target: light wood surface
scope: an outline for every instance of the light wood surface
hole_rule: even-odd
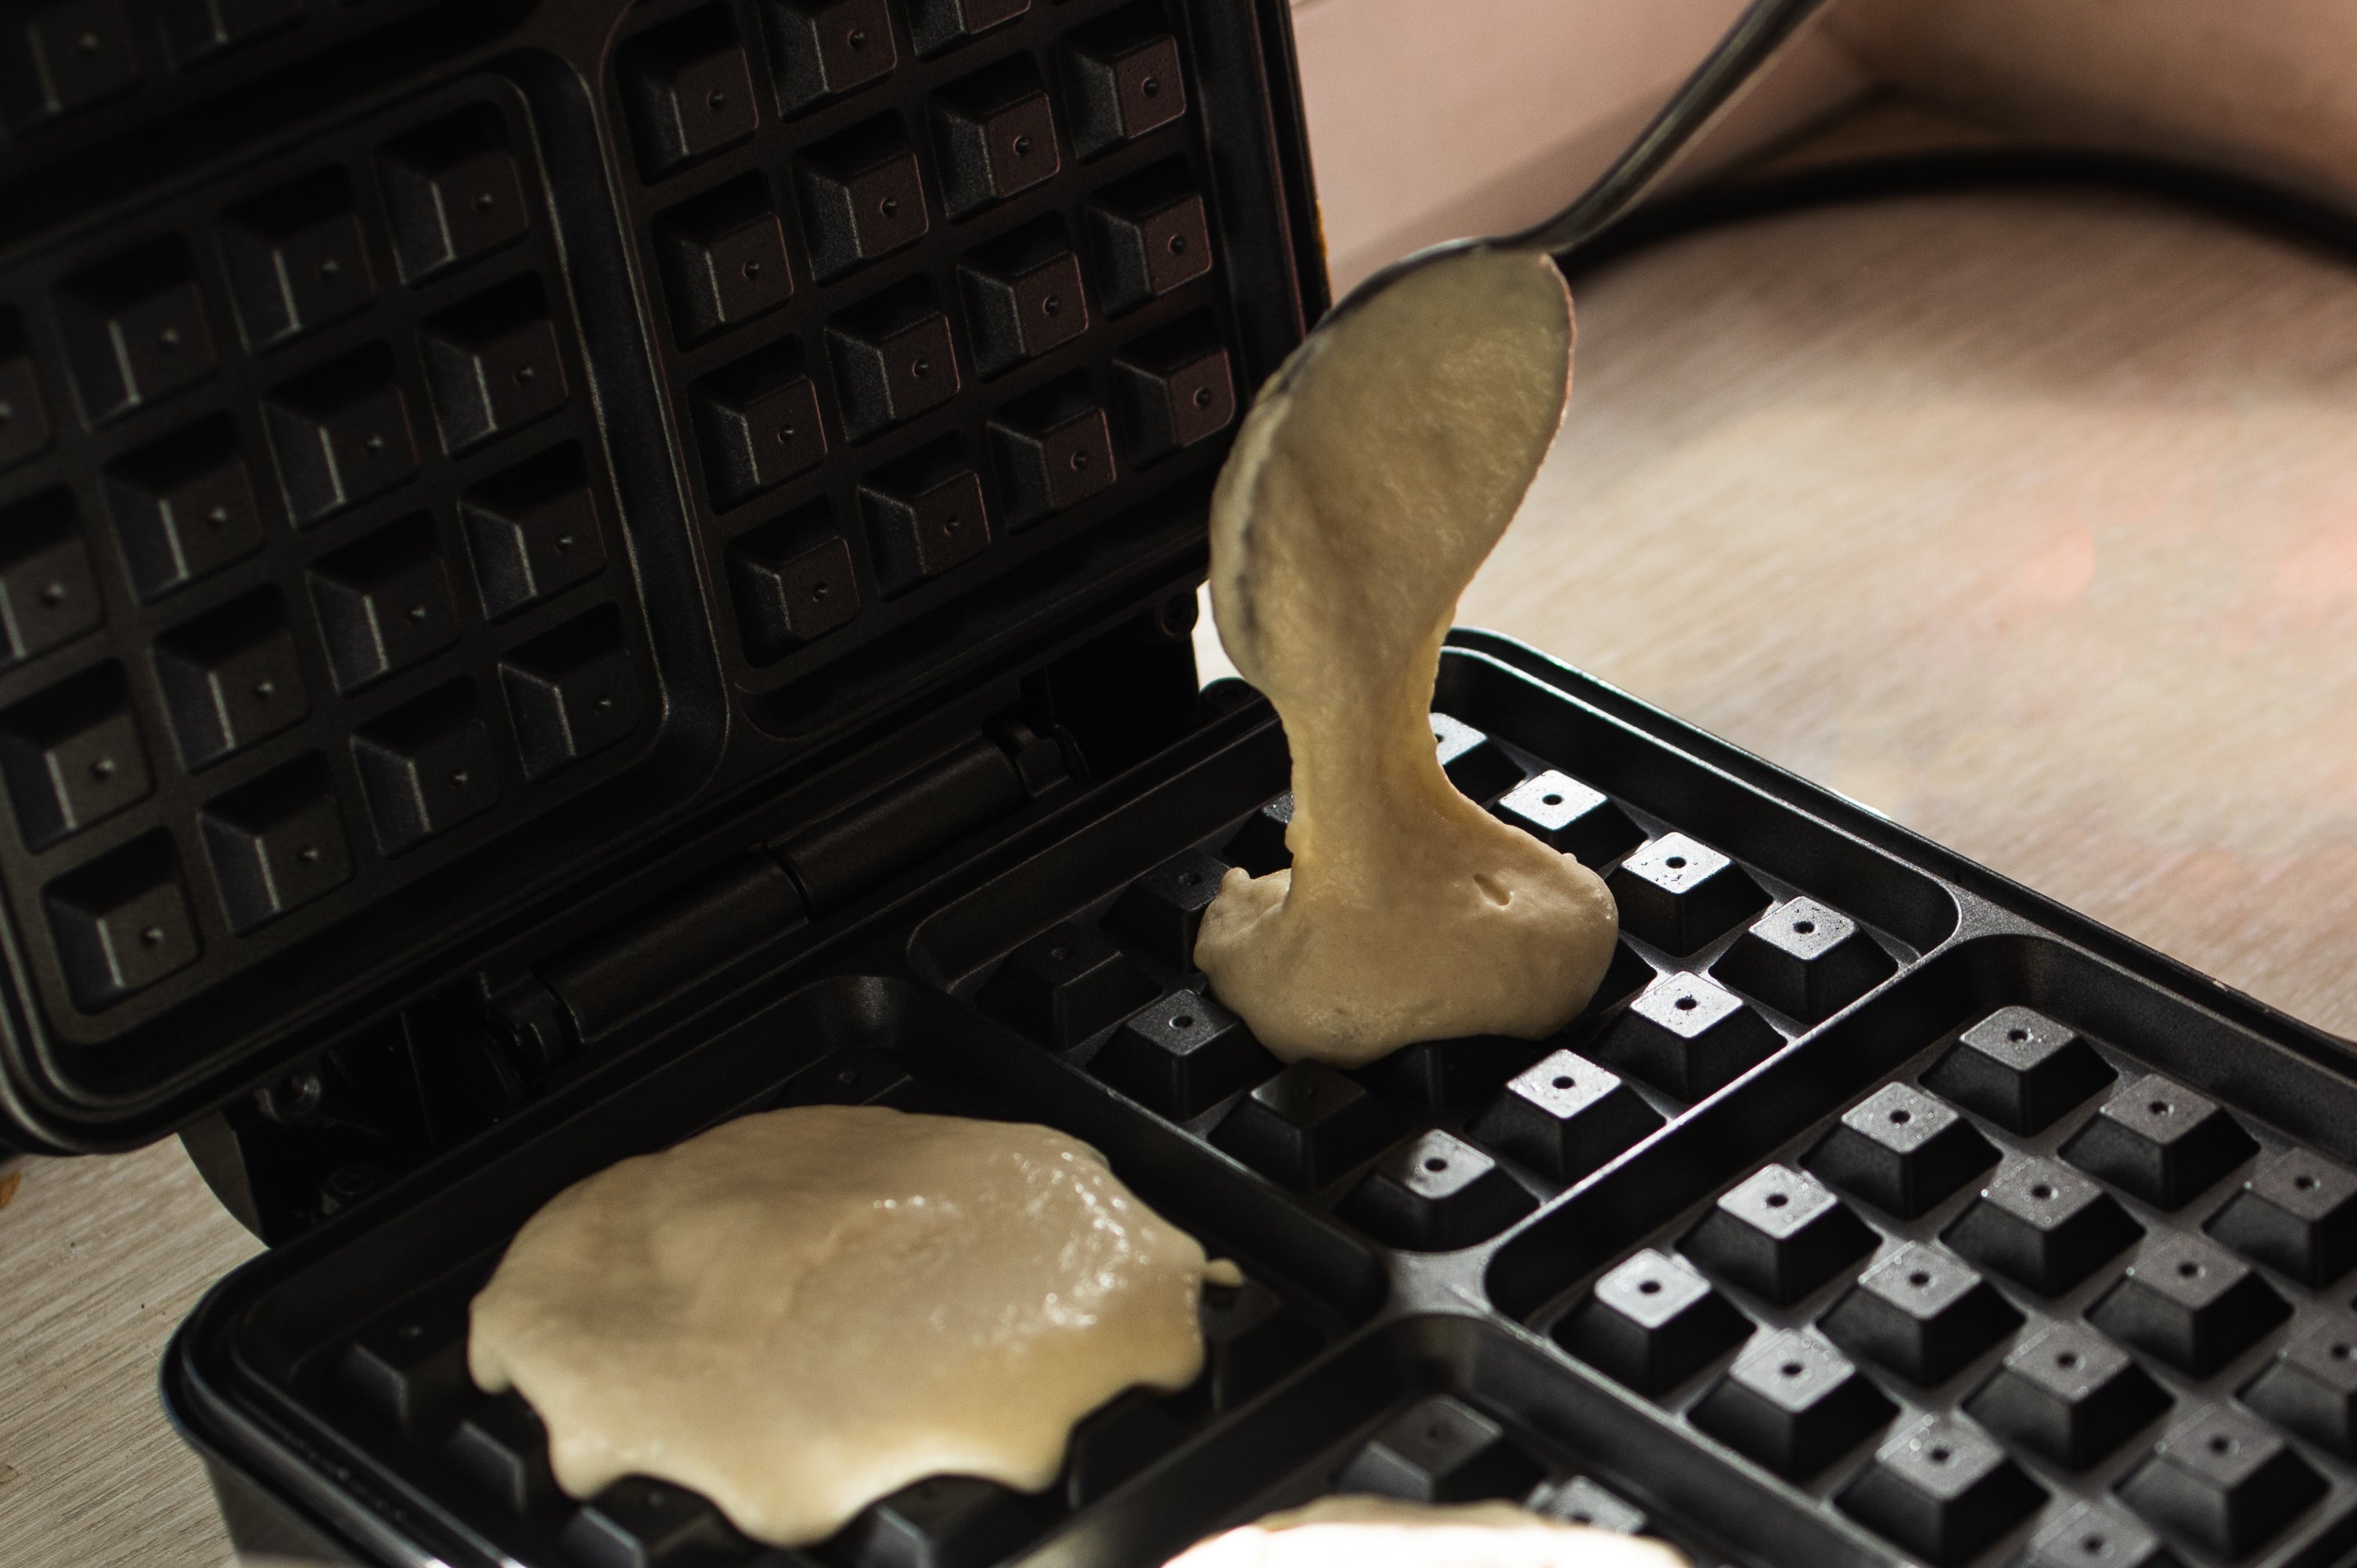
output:
[[[1576,385],[1565,435],[1517,521],[1461,605],[1459,620],[1515,634],[2273,1004],[2344,1036],[2357,1027],[2357,274],[2347,262],[2157,200],[2083,191],[1914,199],[1783,217],[1700,235],[1634,258],[1582,286]]]
[[[231,1556],[199,1462],[167,1425],[156,1397],[156,1359],[169,1336],[212,1281],[260,1248],[219,1206],[174,1141],[134,1155],[105,1159],[24,1161],[13,1169],[22,1181],[0,1219],[0,1563],[11,1568],[217,1568]]]
[[[1587,284],[1572,423],[1524,515],[1468,598],[1462,618],[1514,632],[2328,1027],[2357,1029],[2357,276],[2341,261],[2136,199],[2048,195],[1922,199],[1767,221],[1680,242]],[[164,1423],[154,1397],[155,1357],[206,1283],[254,1251],[171,1145],[110,1161],[30,1161],[0,1221],[0,1559],[11,1568],[213,1568],[228,1556],[199,1467]]]

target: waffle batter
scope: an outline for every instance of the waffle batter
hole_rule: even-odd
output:
[[[1505,1501],[1429,1507],[1367,1495],[1324,1498],[1299,1509],[1281,1512],[1199,1543],[1171,1562],[1167,1568],[1686,1568],[1685,1558],[1663,1543],[1545,1519]]]
[[[1201,1247],[1129,1195],[1092,1148],[1045,1127],[905,1113],[883,1108],[818,1106],[746,1115],[659,1154],[626,1160],[565,1190],[525,1224],[472,1307],[468,1358],[475,1381],[489,1392],[517,1388],[546,1423],[556,1480],[579,1498],[630,1473],[663,1478],[704,1493],[750,1537],[785,1546],[826,1538],[867,1503],[924,1476],[955,1472],[1036,1490],[1056,1478],[1074,1421],[1134,1383],[1174,1391],[1194,1380],[1204,1359],[1195,1307],[1207,1263]]]
[[[1257,879],[1234,867],[1204,916],[1194,957],[1219,995],[1278,1058],[1358,1066],[1411,1043],[1486,1033],[1540,1038],[1571,1020],[1599,983],[1613,953],[1618,911],[1595,873],[1489,814],[1456,790],[1438,765],[1427,718],[1442,640],[1460,593],[1509,523],[1559,426],[1568,393],[1574,317],[1563,280],[1545,256],[1472,252],[1419,270],[1311,336],[1261,392],[1219,481],[1212,504],[1211,589],[1221,639],[1239,671],[1275,704],[1292,749],[1291,867]]]

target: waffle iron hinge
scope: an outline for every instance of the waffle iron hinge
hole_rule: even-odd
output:
[[[521,978],[492,989],[482,981],[445,990],[323,1051],[264,1089],[187,1130],[183,1143],[217,1196],[247,1228],[274,1246],[369,1196],[398,1175],[515,1112],[565,1075],[621,1044],[625,1027],[667,1003],[727,988],[821,934],[809,929],[847,913],[868,893],[1074,781],[1077,760],[1060,741],[1007,715],[929,763],[802,830],[734,852],[654,902],[537,962]]]

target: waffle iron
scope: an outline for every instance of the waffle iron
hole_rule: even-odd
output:
[[[272,1248],[209,1294],[167,1353],[162,1391],[244,1549],[390,1568],[910,1568],[1155,1563],[1208,1532],[1329,1491],[1523,1501],[1555,1517],[1666,1536],[1706,1568],[1934,1563],[2073,1568],[2333,1564],[2357,1552],[2357,1062],[2348,1048],[1529,649],[1478,631],[1452,636],[1434,701],[1435,745],[1460,789],[1610,875],[1625,930],[1603,993],[1558,1038],[1428,1043],[1351,1074],[1271,1059],[1190,968],[1194,925],[1225,866],[1285,864],[1286,751],[1266,704],[1232,682],[1199,693],[1189,645],[1209,489],[1245,400],[1329,302],[1282,0],[70,1],[9,7],[0,28],[0,1136],[27,1151],[115,1151],[178,1133],[220,1199]],[[1126,1393],[1082,1423],[1058,1482],[1036,1495],[950,1476],[908,1487],[812,1548],[761,1548],[691,1491],[640,1477],[568,1499],[527,1404],[477,1393],[464,1373],[465,1305],[521,1222],[570,1181],[748,1110],[829,1101],[1044,1121],[1094,1143],[1138,1193],[1246,1273],[1204,1299],[1205,1374],[1179,1394]],[[1713,213],[1671,203],[1606,236],[1588,262]]]

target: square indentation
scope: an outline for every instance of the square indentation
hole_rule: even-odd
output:
[[[20,319],[15,311],[0,309],[0,471],[5,471],[48,450],[54,437],[48,400],[42,392],[40,376],[26,339]]]
[[[1997,1162],[1998,1153],[1960,1113],[1908,1085],[1893,1083],[1850,1110],[1805,1158],[1809,1168],[1835,1186],[1901,1219],[1913,1219],[1945,1200],[1975,1176]]]
[[[221,250],[246,344],[258,354],[367,307],[375,295],[375,281],[362,231],[353,208],[350,178],[341,168],[325,169],[238,207],[226,215],[220,228]]]
[[[988,549],[992,536],[987,506],[980,478],[965,457],[962,445],[952,436],[867,476],[859,486],[859,497],[879,584],[888,597],[944,575]]]
[[[1107,917],[1105,925],[1117,938],[1154,960],[1183,972],[1193,967],[1193,951],[1203,911],[1217,896],[1228,865],[1203,852],[1189,850],[1155,868],[1130,885]]]
[[[1087,208],[1087,221],[1101,265],[1101,297],[1109,312],[1125,312],[1161,297],[1210,273],[1214,261],[1205,206],[1184,163],[1174,159],[1097,192]]]
[[[559,628],[511,650],[501,660],[500,674],[527,779],[545,779],[630,736],[637,728],[644,710],[641,691],[624,637],[619,614],[612,605],[601,605]]]
[[[317,561],[310,572],[311,592],[339,688],[349,693],[421,662],[457,640],[458,625],[448,577],[440,557],[432,519],[421,513],[387,526]]]
[[[831,281],[915,242],[928,231],[930,222],[918,164],[897,116],[886,115],[842,132],[809,150],[797,165],[797,180],[815,272],[822,281]]]
[[[751,135],[760,123],[749,62],[726,6],[709,5],[633,37],[619,51],[618,68],[636,140],[641,177],[656,181]]]
[[[920,58],[931,58],[981,34],[1017,19],[1029,10],[1032,0],[910,0],[908,8],[915,48]]]
[[[732,543],[726,555],[747,657],[757,663],[772,661],[851,622],[860,612],[864,600],[848,537],[833,522],[830,505],[822,499],[753,531]]]
[[[105,425],[212,376],[219,363],[213,335],[187,242],[173,236],[148,242],[68,279],[59,290],[58,320],[82,407],[92,424]]]
[[[2024,1560],[2024,1568],[2182,1568],[2179,1560],[2149,1528],[2109,1508],[2093,1503],[2072,1508],[2032,1537]]]
[[[1781,1165],[1768,1166],[1721,1196],[1696,1228],[1680,1243],[1681,1249],[1711,1273],[1778,1305],[1789,1305],[1812,1293],[1875,1249],[1875,1234],[1829,1190],[1807,1174]]]
[[[147,797],[153,779],[120,668],[110,661],[81,672],[0,714],[0,768],[4,768],[19,825],[28,848],[43,850]]]
[[[1763,908],[1770,899],[1747,873],[1726,855],[1680,832],[1670,832],[1630,855],[1609,879],[1624,929],[1675,955],[1690,954]]]
[[[1542,1477],[1541,1467],[1495,1421],[1450,1395],[1435,1394],[1419,1401],[1383,1423],[1343,1467],[1335,1483],[1340,1490],[1392,1497],[1428,1504],[1463,1503],[1491,1498],[1519,1498]]]
[[[2345,1458],[2357,1457],[2357,1320],[2337,1311],[2330,1316],[2310,1319],[2296,1330],[2277,1356],[2239,1394],[2243,1402],[2273,1423]]]
[[[667,1568],[671,1565],[741,1557],[754,1550],[712,1503],[687,1488],[640,1476],[630,1476],[609,1484],[584,1504],[564,1525],[558,1537],[570,1555],[597,1568]]]
[[[1220,1412],[1236,1409],[1318,1351],[1323,1342],[1316,1328],[1266,1286],[1247,1277],[1240,1285],[1227,1286],[1205,1281],[1198,1309],[1207,1360],[1205,1381],[1212,1408]]]
[[[1124,346],[1114,360],[1114,381],[1130,435],[1133,460],[1140,465],[1151,464],[1217,435],[1232,424],[1238,405],[1231,362],[1214,320],[1207,312],[1178,322]]]
[[[920,278],[869,300],[829,323],[824,335],[834,371],[846,437],[855,443],[869,440],[954,398],[962,383],[949,322],[928,281]]]
[[[2225,1408],[2212,1408],[2194,1414],[2169,1433],[2147,1460],[2117,1487],[2120,1496],[2138,1513],[2169,1532],[2226,1560],[2242,1558],[2279,1535],[2326,1491],[2325,1482],[2284,1439]]]
[[[378,164],[401,276],[412,284],[487,255],[520,239],[531,227],[524,185],[501,117],[486,104],[456,112],[385,144]]]
[[[2179,1208],[2258,1151],[2258,1146],[2222,1106],[2156,1073],[2126,1085],[2061,1147],[2063,1159],[2163,1209]]]
[[[2023,1318],[1979,1273],[1936,1248],[1910,1241],[1868,1268],[1822,1322],[1827,1335],[1851,1351],[1926,1387],[1944,1381],[2011,1333]]]
[[[1085,333],[1090,321],[1078,259],[1069,245],[1060,221],[1051,219],[1027,226],[972,252],[961,263],[961,278],[974,334],[975,363],[984,376],[997,375],[1051,351]]]
[[[1092,1075],[1172,1121],[1190,1120],[1229,1095],[1277,1074],[1280,1065],[1263,1048],[1238,1017],[1209,997],[1184,989],[1161,998],[1131,1015],[1088,1064]]]
[[[443,1459],[477,1489],[520,1518],[553,1505],[562,1498],[550,1466],[545,1427],[522,1397],[511,1391],[481,1402],[469,1411],[443,1444]]]
[[[1557,1050],[1516,1076],[1473,1119],[1467,1129],[1472,1138],[1562,1183],[1577,1182],[1664,1124],[1662,1117],[1617,1075],[1568,1050]]]
[[[1995,1442],[1967,1423],[1944,1416],[1923,1416],[1894,1434],[1878,1450],[1873,1463],[1839,1495],[1838,1506],[1924,1562],[1943,1565],[1965,1563],[2025,1520],[2046,1500],[2047,1493],[2024,1474]]]
[[[995,1483],[972,1477],[937,1476],[912,1484],[861,1510],[833,1540],[829,1554],[863,1568],[906,1564],[980,1564],[998,1562],[1039,1530],[1032,1513],[1015,1494]]]
[[[232,420],[214,416],[145,448],[106,471],[108,507],[134,586],[143,601],[152,602],[260,549],[265,531],[249,468]]]
[[[1290,865],[1291,855],[1286,841],[1294,809],[1293,796],[1287,791],[1254,811],[1230,838],[1221,852],[1230,863],[1243,867],[1252,876],[1262,876]]]
[[[1757,1335],[1692,1412],[1695,1424],[1789,1479],[1803,1482],[1884,1426],[1897,1412],[1889,1400],[1850,1363],[1805,1334],[1787,1330]]]
[[[1761,1015],[1705,975],[1678,971],[1655,980],[1595,1042],[1591,1052],[1609,1066],[1628,1072],[1683,1100],[1693,1102],[1717,1091],[1781,1047],[1783,1039]]]
[[[79,112],[128,89],[140,78],[140,68],[133,25],[120,0],[67,0],[29,14],[13,12],[6,24],[14,35],[10,48],[20,48],[32,70],[0,72],[0,111],[12,129],[26,130]]]
[[[49,922],[74,1002],[85,1012],[99,1012],[196,962],[202,946],[168,834],[157,830],[139,837],[48,886],[45,897]]]
[[[321,897],[350,880],[353,869],[347,838],[324,759],[312,754],[281,767],[205,804],[200,823],[216,885],[231,929],[242,935]]]
[[[299,722],[310,707],[298,657],[277,589],[264,586],[223,605],[159,638],[154,647],[156,674],[184,764],[191,772],[210,766]]]
[[[1435,1251],[1457,1250],[1488,1239],[1535,1208],[1535,1199],[1490,1156],[1447,1132],[1435,1129],[1397,1146],[1379,1160],[1342,1203],[1343,1217],[1376,1239],[1408,1250]]]
[[[2020,1284],[2050,1296],[2071,1289],[2140,1236],[2143,1230],[2108,1193],[2085,1177],[2048,1159],[2029,1158],[2008,1162],[1972,1205],[1943,1231],[1943,1239],[1958,1252]]]
[[[1064,1050],[1118,1021],[1157,994],[1158,987],[1139,967],[1100,932],[1064,923],[1016,949],[978,998],[983,1008],[1036,1041]]]
[[[1591,1019],[1601,1018],[1641,993],[1658,976],[1654,967],[1625,941],[1616,942],[1613,956],[1605,974],[1573,1026],[1577,1026]]]
[[[2357,1262],[2357,1175],[2304,1150],[2294,1150],[2266,1161],[2205,1227],[2212,1236],[2239,1252],[2313,1286],[2330,1285]]]
[[[1427,718],[1434,736],[1437,758],[1451,784],[1469,800],[1484,803],[1522,779],[1523,770],[1502,747],[1484,733],[1447,714],[1435,711]]]
[[[1187,112],[1187,95],[1178,45],[1154,6],[1135,4],[1079,31],[1066,43],[1062,59],[1074,145],[1082,158],[1093,157],[1178,119]]]
[[[780,111],[790,115],[802,113],[830,100],[883,80],[897,66],[899,57],[886,0],[765,0],[761,11],[770,43]]]
[[[1544,1486],[1534,1491],[1525,1505],[1534,1512],[1560,1522],[1585,1526],[1620,1535],[1638,1535],[1646,1531],[1650,1520],[1643,1510],[1586,1477],[1577,1475],[1557,1485]]]
[[[288,509],[297,527],[307,528],[409,481],[417,470],[418,457],[406,403],[397,381],[390,349],[373,344],[330,361],[269,391],[264,409]]]
[[[1320,1187],[1380,1152],[1407,1131],[1399,1115],[1362,1086],[1323,1063],[1296,1062],[1238,1101],[1212,1132],[1216,1145],[1275,1180],[1302,1191]]]
[[[468,683],[461,680],[442,686],[368,724],[352,737],[353,753],[367,797],[379,847],[388,856],[400,854],[490,809],[501,794],[492,742]]]
[[[2072,1470],[2084,1470],[2107,1456],[2169,1408],[2171,1399],[2133,1359],[2104,1338],[2072,1323],[2058,1323],[2030,1333],[2007,1356],[1999,1371],[1972,1394],[1964,1406],[1975,1420],[1997,1434]]]
[[[337,1388],[404,1436],[425,1439],[445,1427],[458,1409],[478,1396],[467,1369],[468,1309],[475,1282],[468,1279],[435,1289],[422,1298],[414,1296],[361,1330],[345,1349],[332,1375]]]
[[[1517,785],[1500,799],[1492,810],[1503,821],[1528,832],[1558,852],[1570,854],[1592,869],[1620,858],[1643,841],[1643,833],[1608,796],[1556,770],[1547,769]]]
[[[2178,1235],[2162,1241],[2128,1268],[2124,1278],[2087,1312],[2089,1318],[2112,1337],[2142,1349],[2192,1375],[2204,1376],[2226,1365],[2291,1314],[2291,1307],[2248,1265],[2201,1236]]]
[[[1955,1103],[1985,1116],[2007,1130],[2026,1135],[2040,1132],[2113,1080],[2115,1075],[2091,1046],[2068,1027],[2026,1006],[1999,1009],[1964,1032],[1959,1041],[1923,1075],[1923,1084]]]
[[[941,178],[946,209],[952,219],[964,219],[1052,178],[1061,167],[1052,104],[1028,56],[1016,56],[956,82],[935,96],[931,113],[941,156]]]
[[[165,0],[156,7],[167,50],[176,70],[210,62],[215,57],[299,23],[307,0]]]
[[[1555,1337],[1575,1355],[1642,1393],[1659,1395],[1682,1383],[1749,1337],[1753,1325],[1684,1260],[1647,1248],[1609,1271],[1598,1281],[1590,1297],[1557,1324]]]
[[[691,397],[708,492],[715,508],[728,509],[816,467],[828,451],[814,384],[802,371],[799,354],[790,343],[764,349],[696,384]]]
[[[1745,931],[1711,969],[1721,981],[1805,1024],[1818,1023],[1850,1004],[1896,971],[1896,961],[1848,917],[1812,898],[1797,897],[1768,912]]]
[[[676,336],[683,345],[697,344],[780,306],[791,296],[793,287],[784,231],[764,179],[749,174],[660,214],[654,231]]]
[[[496,621],[597,575],[607,560],[598,509],[579,446],[569,442],[539,455],[468,491],[459,502],[484,612]]]
[[[421,336],[424,360],[444,451],[455,455],[513,432],[562,408],[569,395],[562,352],[539,277],[527,274],[503,284],[428,320]]]
[[[1418,1042],[1390,1053],[1354,1071],[1355,1078],[1390,1096],[1437,1113],[1484,1096],[1532,1063],[1538,1048],[1533,1042],[1510,1036],[1491,1035]]]
[[[998,411],[988,423],[1007,499],[1011,526],[1019,529],[1075,506],[1112,487],[1116,477],[1110,430],[1103,410],[1095,404],[1084,376],[1065,378]]]
[[[61,488],[43,491],[0,511],[0,664],[12,664],[42,655],[100,626],[104,613],[71,494]]]

